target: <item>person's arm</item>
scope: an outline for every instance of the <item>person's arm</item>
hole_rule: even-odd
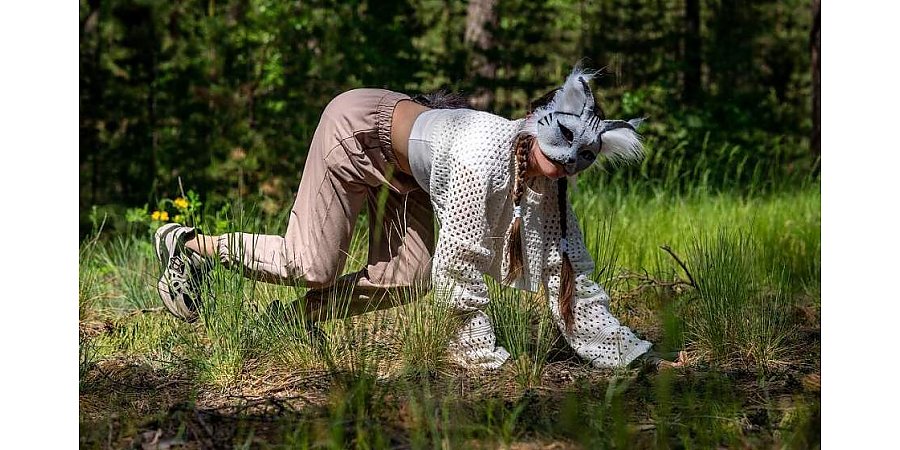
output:
[[[489,178],[461,164],[451,170],[449,186],[440,217],[440,230],[432,268],[433,285],[435,298],[449,301],[462,326],[450,342],[450,356],[454,362],[468,368],[494,369],[503,364],[510,354],[505,349],[496,346],[496,340],[492,324],[483,309],[489,301],[487,287],[483,277],[494,256],[488,238],[490,223],[485,207],[491,191],[491,183]]]
[[[559,210],[555,182],[545,194],[541,205],[545,222],[543,235],[546,259],[543,277],[546,284],[552,314],[562,334],[577,354],[598,368],[611,368],[624,366],[650,349],[652,343],[637,338],[629,328],[622,325],[609,311],[609,297],[603,287],[593,281],[594,262],[586,248],[578,222],[570,203],[566,200],[567,226],[567,250],[575,275],[575,286],[572,304],[574,320],[571,332],[568,331],[560,313],[559,300],[560,278],[562,259],[560,248]]]

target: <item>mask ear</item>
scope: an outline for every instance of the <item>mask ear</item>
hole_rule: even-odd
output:
[[[583,76],[579,76],[579,80],[582,86],[585,98],[585,110],[593,111],[595,104],[595,99],[589,85],[587,80]]]
[[[593,95],[587,82],[590,80],[590,75],[579,69],[575,69],[568,77],[562,88],[556,95],[554,99],[554,108],[556,111],[581,116],[587,108],[593,109],[595,103]]]
[[[604,122],[604,130],[601,135],[601,153],[615,162],[632,163],[639,162],[643,157],[643,146],[641,142],[640,137],[635,131],[631,122],[627,122],[619,120],[610,120]]]
[[[601,126],[601,134],[604,133],[609,132],[620,129],[629,129],[632,131],[636,131],[636,126],[630,121],[627,122],[622,120],[603,120]]]
[[[646,117],[642,118],[636,118],[628,120],[628,122],[636,132],[642,124],[646,119]]]

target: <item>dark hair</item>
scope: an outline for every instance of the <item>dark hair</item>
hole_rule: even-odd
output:
[[[536,99],[531,101],[529,105],[528,113],[531,113],[535,110],[542,107],[547,105],[553,98],[557,92],[561,90],[561,88],[555,88]]]
[[[434,109],[454,109],[469,108],[468,100],[464,95],[444,90],[440,90],[428,93],[416,95],[411,99],[415,102]]]
[[[560,270],[559,303],[560,314],[565,324],[567,332],[571,333],[573,328],[574,320],[573,304],[575,273],[568,254],[568,235],[567,224],[568,220],[567,195],[568,180],[564,177],[557,180],[558,194],[558,209],[559,213],[561,241],[565,242],[564,246],[561,242],[561,266]]]

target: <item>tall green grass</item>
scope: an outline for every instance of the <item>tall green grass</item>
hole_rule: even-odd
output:
[[[104,282],[103,284],[101,268],[97,265],[98,241],[102,227],[95,231],[93,236],[80,245],[79,250],[79,282],[78,295],[79,319],[82,321],[89,318],[89,316],[96,313],[98,309],[98,304],[103,298]]]
[[[518,386],[526,390],[539,385],[550,353],[561,336],[544,299],[543,291],[533,294],[520,292],[494,282],[489,284],[489,294],[492,300],[487,311],[492,320],[497,338],[497,345],[506,348],[510,353],[510,363]]]
[[[596,263],[595,279],[611,293],[614,312],[640,328],[643,323],[661,322],[653,311],[676,301],[692,305],[685,311],[674,311],[682,321],[691,320],[691,344],[704,343],[704,353],[719,360],[726,357],[722,345],[743,353],[731,346],[738,332],[758,336],[770,335],[770,344],[760,345],[748,362],[777,361],[776,342],[792,307],[788,299],[800,294],[817,298],[820,261],[818,187],[814,185],[795,191],[748,197],[735,194],[645,194],[619,190],[608,192],[583,189],[573,198],[588,248]],[[150,243],[140,235],[86,240],[81,247],[79,298],[80,315],[133,316],[120,322],[124,328],[102,338],[100,354],[175,351],[177,346],[165,334],[183,333],[181,345],[193,348],[199,365],[212,372],[210,379],[234,378],[249,359],[265,359],[307,368],[326,366],[359,367],[372,351],[371,359],[383,358],[387,350],[396,352],[410,370],[439,371],[444,362],[440,344],[450,332],[446,302],[437,301],[424,290],[412,295],[418,300],[390,311],[366,315],[380,318],[375,321],[344,320],[346,303],[337,298],[329,303],[328,320],[319,326],[326,338],[324,348],[301,318],[288,322],[271,318],[266,308],[275,300],[289,302],[302,298],[306,290],[256,282],[217,265],[209,277],[200,329],[169,322],[164,314],[136,312],[161,307],[154,287],[158,271]],[[556,337],[547,323],[547,307],[540,299],[493,285],[491,311],[502,344],[514,353],[514,364],[529,364],[531,369],[521,367],[524,385],[538,379],[543,356]],[[624,295],[637,287],[634,279],[622,275],[645,274],[660,281],[687,280],[686,274],[668,254],[659,249],[666,244],[690,264],[698,283],[709,284],[696,302],[682,296],[692,290],[683,287],[671,297]],[[729,322],[729,338],[715,330],[720,314],[749,313],[750,308],[771,308],[758,316],[775,319],[767,325],[750,322]],[[362,225],[353,241],[349,269],[360,268],[365,260],[366,228]],[[360,345],[360,341],[392,335],[390,349]],[[239,229],[270,229],[278,226],[250,223]],[[708,328],[701,328],[699,317],[707,317]],[[265,345],[264,355],[253,349]],[[388,299],[397,304],[409,302],[399,299]]]
[[[700,361],[752,370],[782,366],[792,360],[795,304],[802,297],[818,299],[820,270],[820,196],[816,182],[793,190],[751,196],[730,192],[713,193],[698,191],[683,194],[647,193],[617,189],[610,192],[583,190],[575,202],[590,249],[598,262],[609,258],[600,244],[606,239],[591,230],[604,229],[604,221],[611,221],[619,278],[610,280],[613,313],[631,318],[630,324],[649,331],[659,326],[663,327],[661,339],[671,345],[683,344],[697,351]],[[688,276],[672,256],[660,249],[665,244],[687,263],[698,283],[698,290],[687,286]],[[652,279],[657,287],[638,291],[639,284]],[[635,308],[634,302],[644,302],[647,308]],[[654,310],[660,312],[655,316],[647,313]],[[598,278],[609,279],[599,273]]]
[[[689,265],[697,284],[697,292],[689,310],[688,329],[693,346],[709,361],[723,365],[734,364],[765,369],[789,363],[789,339],[794,328],[792,302],[786,281],[791,280],[780,267],[764,265],[761,269],[754,267],[766,263],[760,254],[764,252],[753,237],[745,232],[721,228],[713,232],[697,237],[690,250]]]
[[[458,319],[450,307],[451,303],[439,294],[413,291],[413,297],[418,299],[397,309],[395,321],[392,326],[395,332],[395,345],[399,350],[404,374],[420,376],[433,374],[444,370],[448,365],[447,344],[455,334]]]

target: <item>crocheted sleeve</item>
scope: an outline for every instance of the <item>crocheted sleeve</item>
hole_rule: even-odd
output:
[[[574,322],[571,333],[567,331],[559,309],[559,297],[561,262],[560,241],[561,236],[555,184],[549,187],[541,205],[544,212],[544,242],[547,258],[543,277],[546,283],[552,315],[564,337],[577,354],[598,368],[610,368],[626,366],[633,360],[650,349],[651,343],[638,338],[628,327],[622,325],[609,311],[609,297],[605,289],[593,280],[594,262],[586,248],[579,224],[570,203],[567,201],[568,253],[575,272],[575,293],[573,301]]]
[[[449,171],[448,190],[443,197],[444,203],[440,209],[440,232],[433,260],[432,275],[435,295],[450,302],[457,317],[461,322],[461,327],[450,343],[450,358],[458,364],[470,368],[494,369],[503,364],[510,354],[505,349],[496,346],[496,340],[492,324],[483,309],[489,301],[484,276],[494,257],[489,235],[493,225],[486,209],[494,187],[490,176],[482,165],[459,163]]]

